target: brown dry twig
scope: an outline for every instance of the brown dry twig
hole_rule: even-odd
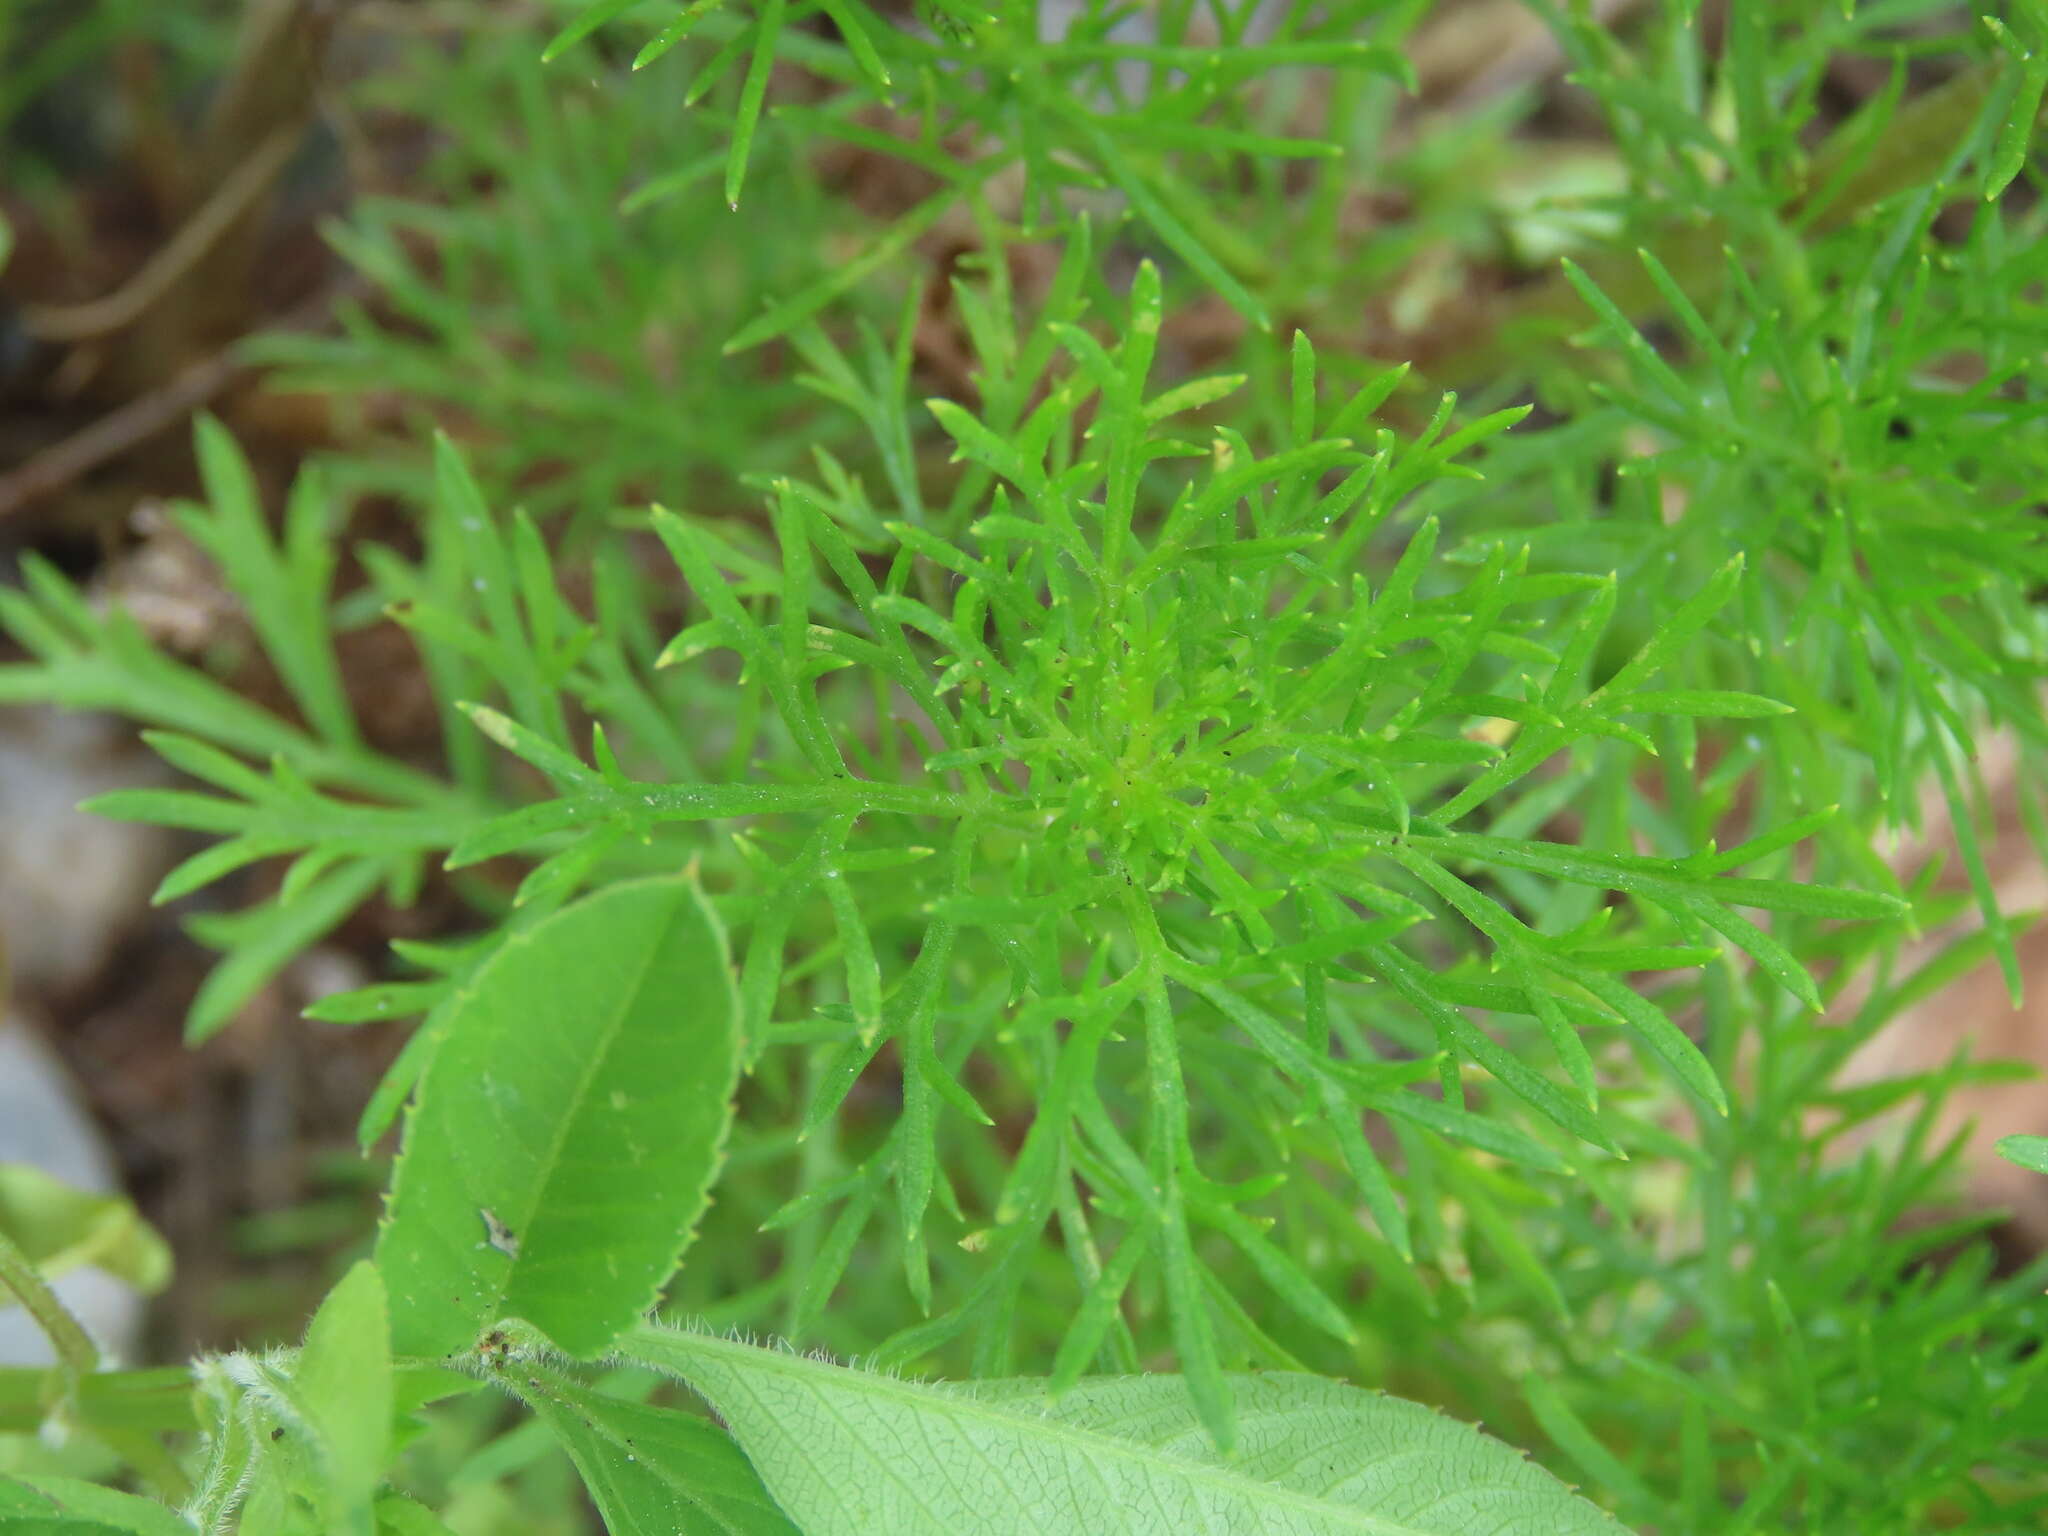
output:
[[[188,366],[165,385],[98,418],[88,426],[48,447],[0,479],[0,519],[30,503],[61,489],[170,426],[217,395],[243,368],[226,349]]]
[[[177,423],[218,396],[252,368],[237,357],[234,344],[195,361],[157,389],[141,395],[45,449],[0,478],[0,519],[35,501],[55,493]],[[356,275],[318,293],[284,317],[270,331],[310,330],[324,324],[339,299],[362,295],[369,285]]]
[[[112,294],[79,304],[22,306],[21,321],[29,334],[48,342],[75,343],[103,336],[133,324],[176,287],[205,257],[270,188],[302,140],[302,127],[295,123],[276,128],[249,153],[206,201],[142,267]]]

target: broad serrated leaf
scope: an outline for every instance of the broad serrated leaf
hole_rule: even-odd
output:
[[[8,1536],[195,1536],[195,1528],[161,1504],[66,1476],[36,1475],[29,1477],[0,1477],[0,1532]]]
[[[733,1439],[703,1417],[590,1392],[548,1372],[509,1382],[573,1460],[611,1536],[799,1536]]]
[[[394,1397],[388,1308],[384,1285],[372,1264],[359,1260],[333,1289],[314,1315],[293,1371],[299,1401],[315,1434],[328,1530],[339,1536],[369,1536],[374,1528],[373,1500],[390,1456]]]
[[[923,1385],[701,1335],[643,1326],[623,1341],[627,1358],[683,1377],[718,1410],[779,1502],[808,1536],[959,1536],[966,1532],[1034,1532],[1097,1536],[1182,1536],[1197,1531],[1259,1536],[1492,1536],[1511,1531],[1557,1536],[1623,1536],[1619,1524],[1508,1446],[1420,1405],[1311,1376],[1281,1373],[1230,1378],[1243,1436],[1235,1455],[1219,1455],[1195,1415],[1184,1381],[1169,1375],[1084,1379],[1054,1401],[1038,1379]]]
[[[527,1319],[573,1355],[595,1354],[650,1308],[691,1235],[722,1153],[738,1065],[735,993],[723,933],[692,879],[670,876],[610,886],[517,934],[485,963],[453,1003],[408,1121],[376,1258],[394,1300],[394,1346],[401,1355],[441,1356],[469,1348],[484,1326],[505,1315]]]

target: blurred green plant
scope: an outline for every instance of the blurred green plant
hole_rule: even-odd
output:
[[[350,487],[422,495],[429,480],[416,469],[415,448],[430,422],[464,422],[476,439],[477,468],[495,484],[520,485],[522,499],[541,517],[566,510],[597,524],[620,506],[727,496],[736,476],[805,442],[827,446],[847,433],[843,421],[809,408],[803,391],[767,370],[709,366],[706,356],[737,314],[810,275],[818,254],[837,234],[819,187],[797,164],[781,163],[783,190],[773,221],[713,217],[688,197],[650,195],[677,157],[702,162],[717,126],[655,75],[582,81],[542,65],[524,31],[482,26],[453,53],[432,39],[411,44],[408,65],[366,81],[351,106],[360,114],[422,114],[441,137],[405,196],[362,198],[326,230],[329,241],[371,288],[375,306],[344,299],[336,333],[257,336],[245,351],[274,368],[275,383],[340,399],[396,400],[410,419],[383,449],[350,453],[338,467]]]

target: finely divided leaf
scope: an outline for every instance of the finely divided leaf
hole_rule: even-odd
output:
[[[593,4],[586,6],[561,29],[544,48],[541,56],[544,62],[550,62],[605,24],[630,9],[638,0],[599,0]]]
[[[1283,1374],[1232,1377],[1240,1442],[1233,1456],[1220,1456],[1193,1411],[1185,1383],[1174,1375],[1085,1379],[1051,1402],[1040,1379],[923,1385],[701,1335],[643,1326],[623,1342],[624,1356],[683,1377],[715,1406],[781,1505],[809,1536],[946,1536],[995,1531],[1027,1536],[1490,1536],[1523,1531],[1553,1536],[1622,1536],[1622,1527],[1513,1449],[1426,1407],[1317,1377]]]
[[[723,1149],[738,1061],[735,994],[722,931],[692,879],[671,876],[610,886],[510,938],[455,999],[409,1120],[376,1259],[394,1298],[394,1345],[400,1354],[438,1356],[467,1349],[482,1328],[505,1315],[527,1319],[571,1354],[594,1355],[650,1308],[692,1232]]]

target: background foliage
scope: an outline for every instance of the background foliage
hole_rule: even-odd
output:
[[[297,1354],[205,1362],[210,1441],[185,1507],[214,1529],[493,1528],[448,1486],[517,1477],[542,1501],[565,1448],[615,1531],[735,1489],[703,1530],[841,1529],[740,1410],[725,1370],[863,1401],[883,1391],[643,1329],[597,1381],[526,1340],[464,1357],[535,1413],[510,1429],[483,1395],[410,1419],[458,1380],[427,1365],[498,1314],[407,1310],[460,1210],[490,1210],[463,1272],[574,1355],[602,1354],[668,1270],[722,1145],[715,1197],[663,1299],[673,1315],[948,1379],[1179,1372],[1170,1403],[1103,1407],[1220,1455],[1273,1369],[1377,1386],[1489,1426],[1640,1531],[2019,1531],[2048,1509],[2041,1260],[2005,1265],[1952,1197],[1960,1143],[1936,1136],[1943,1101],[1999,1064],[1853,1083],[1857,1049],[1951,976],[1995,960],[2017,994],[2019,913],[1998,899],[1978,746],[2011,742],[2025,833],[2043,845],[2042,204],[2030,142],[2048,62],[2048,17],[2026,2],[1986,18],[1941,4],[1524,6],[1520,48],[1570,71],[1565,107],[1521,79],[1447,98],[1432,62],[1480,7],[1354,0],[1318,5],[607,4],[437,17],[333,108],[343,125],[418,114],[435,137],[404,194],[358,198],[326,233],[361,285],[331,328],[258,338],[273,385],[333,397],[339,447],[303,467],[273,520],[253,466],[218,421],[195,429],[203,489],[178,524],[217,565],[279,687],[273,708],[31,554],[0,615],[24,658],[0,669],[0,696],[124,713],[187,783],[104,796],[95,809],[197,834],[159,899],[215,898],[189,927],[220,955],[186,1020],[202,1041],[363,905],[449,896],[462,921],[394,945],[385,977],[310,1010],[336,1024],[419,1019],[360,1125],[375,1149],[418,1088],[376,1268],[349,1269]],[[549,1312],[545,1228],[593,1208],[585,1139],[527,1134],[509,1111],[565,1072],[533,988],[495,983],[536,950],[625,986],[631,943],[598,914],[686,868],[709,901],[701,984],[618,999],[624,1044],[587,1067],[622,1088],[712,1060],[661,1036],[662,998],[730,1018],[738,1091],[603,1153],[644,1176],[643,1283],[615,1318]],[[354,637],[398,626],[432,695],[436,740],[381,742],[347,670]],[[662,1404],[659,1370],[687,1377],[734,1428],[777,1507],[723,1439]],[[382,1386],[335,1386],[329,1337],[398,1341]],[[1937,807],[1963,879],[1883,857]],[[132,17],[110,4],[64,34],[81,56]],[[475,1194],[534,1144],[560,1154],[500,1192]],[[173,1495],[189,1468],[108,1440]],[[629,1473],[627,1423],[675,1445]],[[464,1167],[447,1209],[406,1182]],[[66,1411],[98,1429],[88,1377]]]

